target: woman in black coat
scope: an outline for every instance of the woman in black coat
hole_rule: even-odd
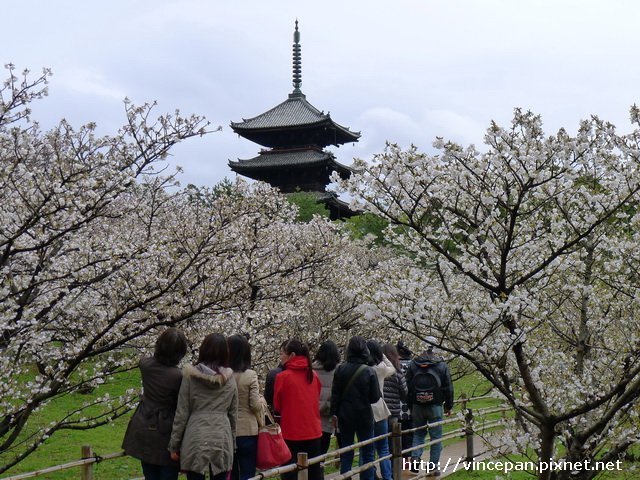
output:
[[[171,460],[168,447],[183,373],[177,365],[187,352],[187,339],[181,331],[174,328],[167,328],[157,339],[153,356],[142,358],[139,362],[143,386],[143,392],[140,403],[129,423],[122,446],[126,454],[140,460],[145,480],[174,480],[178,478],[179,463]]]
[[[388,343],[382,346],[384,355],[388,358],[393,365],[396,371],[392,376],[385,378],[383,391],[385,401],[391,413],[389,420],[389,431],[392,431],[394,423],[399,423],[402,412],[402,403],[407,401],[408,389],[397,349],[394,345]]]
[[[334,375],[331,398],[331,412],[337,427],[339,446],[342,448],[353,444],[355,434],[361,442],[374,437],[374,419],[371,405],[377,402],[380,397],[380,390],[376,374],[367,364],[370,357],[365,338],[358,336],[350,338],[347,348],[347,361],[338,366]],[[351,470],[354,454],[353,450],[340,455],[340,472],[344,473]],[[363,463],[368,463],[374,460],[374,445],[370,444],[359,449]],[[360,474],[361,480],[373,480],[376,470],[372,468]]]

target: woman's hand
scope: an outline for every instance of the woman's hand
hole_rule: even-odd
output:
[[[180,456],[178,452],[170,452],[170,456],[173,461],[179,461]]]

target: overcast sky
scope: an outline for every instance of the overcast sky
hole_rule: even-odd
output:
[[[49,97],[34,106],[34,116],[46,128],[64,117],[76,126],[94,120],[103,134],[113,133],[124,121],[124,96],[139,104],[157,99],[159,113],[175,110],[204,115],[223,131],[189,141],[175,149],[170,163],[183,166],[182,184],[212,185],[232,173],[227,166],[228,159],[255,157],[261,147],[233,134],[228,123],[253,117],[285,100],[292,89],[291,45],[295,18],[299,20],[302,50],[302,89],[313,106],[330,113],[334,121],[362,134],[359,143],[332,149],[341,163],[350,164],[353,157],[368,158],[383,149],[386,139],[406,146],[412,143],[429,152],[435,136],[478,145],[491,119],[507,125],[516,106],[541,114],[547,133],[555,133],[561,126],[574,133],[580,120],[594,113],[618,126],[620,132],[629,132],[628,107],[640,100],[640,2],[633,0],[504,0],[286,1],[138,0],[74,1],[24,0],[2,3],[2,61],[37,72],[45,65],[53,70]]]

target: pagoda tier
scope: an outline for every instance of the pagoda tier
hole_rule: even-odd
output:
[[[313,148],[297,148],[295,149],[282,149],[262,151],[258,156],[254,158],[229,162],[231,169],[240,174],[256,180],[267,182],[284,193],[289,193],[299,191],[307,191],[324,192],[326,186],[330,181],[330,176],[333,171],[337,171],[342,178],[348,178],[352,172],[350,168],[337,162],[332,153]]]
[[[308,102],[304,94],[300,93],[292,93],[287,100],[264,113],[250,119],[245,119],[241,122],[232,122],[231,127],[237,134],[263,146],[273,148],[284,148],[303,145],[315,145],[322,148],[331,145],[340,145],[358,141],[360,134],[338,124],[332,120],[329,113],[325,114]]]
[[[320,193],[317,202],[325,205],[329,211],[329,216],[331,220],[336,220],[342,218],[349,218],[355,215],[362,214],[362,211],[355,211],[351,209],[349,204],[339,199],[335,193],[331,192],[324,193]]]

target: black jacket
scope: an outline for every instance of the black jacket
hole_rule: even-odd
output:
[[[408,403],[411,404],[412,398],[412,391],[413,379],[418,371],[419,365],[429,363],[433,365],[433,369],[438,373],[441,383],[442,395],[445,411],[450,411],[453,406],[453,386],[448,366],[441,357],[435,355],[431,352],[426,351],[417,357],[410,363],[406,373],[406,380],[409,390]]]
[[[276,368],[269,370],[265,382],[264,397],[269,407],[269,408],[273,410],[273,401],[274,393],[275,379],[278,374],[284,370],[284,365],[279,364]]]
[[[401,409],[400,418],[401,421],[409,421],[411,418],[411,411],[407,401],[408,399],[408,389],[407,391],[407,395],[404,400],[400,400],[400,411]],[[408,387],[406,380],[406,376],[409,366],[412,361],[410,358],[401,357],[400,361],[401,367],[401,373],[405,380],[405,384]]]
[[[178,463],[171,460],[168,449],[182,378],[182,371],[177,367],[166,366],[160,363],[153,357],[147,357],[139,361],[144,393],[138,406],[128,425],[122,446],[126,454],[147,463],[164,466],[178,466]]]
[[[407,400],[408,390],[404,374],[396,371],[396,373],[385,379],[383,392],[385,401],[393,417],[400,418],[401,412],[401,403]]]
[[[334,375],[331,397],[331,414],[337,416],[340,423],[350,423],[361,422],[374,423],[371,405],[380,399],[380,389],[376,375],[372,368],[366,366],[368,358],[363,356],[348,356],[346,362],[339,365]],[[366,365],[365,369],[359,373],[347,390],[348,384],[361,365]]]

